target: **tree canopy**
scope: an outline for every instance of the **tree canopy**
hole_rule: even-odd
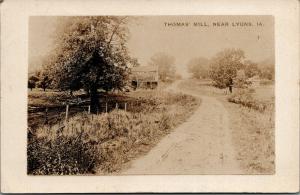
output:
[[[210,77],[213,81],[214,85],[219,88],[221,88],[232,87],[234,78],[237,76],[237,71],[243,68],[244,64],[243,64],[245,57],[244,53],[245,52],[240,49],[226,49],[216,54],[216,56],[212,59],[210,69]]]
[[[32,89],[31,90],[36,87],[37,83],[39,80],[39,78],[37,76],[33,75],[29,77],[28,80],[28,88]]]
[[[125,79],[127,76],[127,63],[131,60],[128,54],[126,43],[128,36],[128,30],[126,26],[127,21],[127,17],[101,16],[91,16],[87,17],[70,17],[64,26],[64,28],[57,33],[55,52],[50,56],[49,63],[45,64],[44,69],[52,83],[53,87],[63,90],[77,90],[81,88],[89,89],[91,96],[91,112],[95,112],[97,104],[97,89],[102,89],[108,91],[114,89],[121,89],[125,84]]]

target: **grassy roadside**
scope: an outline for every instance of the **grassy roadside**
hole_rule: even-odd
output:
[[[246,174],[275,174],[275,125],[274,110],[267,110],[263,112],[242,106],[238,104],[229,103],[224,99],[222,99],[223,104],[230,114],[229,116],[231,129],[232,129],[232,137],[233,143],[236,147],[236,157]]]
[[[120,110],[115,110],[107,114],[93,115],[89,115],[85,113],[80,113],[71,118],[66,122],[52,126],[43,126],[37,129],[35,134],[28,141],[28,147],[27,151],[28,157],[28,174],[45,175],[90,174],[109,174],[121,170],[125,163],[148,151],[164,136],[177,126],[186,120],[200,104],[199,100],[187,95],[181,94],[173,94],[160,91],[138,91],[130,94],[130,97],[141,100],[143,103],[132,112],[127,112]]]
[[[237,158],[240,162],[241,166],[245,170],[247,174],[275,174],[275,109],[274,90],[272,85],[263,85],[254,89],[249,89],[237,90],[231,95],[227,99],[224,103],[225,107],[229,110],[230,114],[231,127],[233,131],[233,141],[236,146],[237,144]]]
[[[229,114],[230,128],[232,132],[232,141],[236,151],[236,158],[239,162],[241,167],[245,172],[245,174],[275,174],[275,128],[274,87],[271,85],[264,85],[254,90],[236,91],[231,95],[226,95],[223,90],[215,88],[209,85],[209,82],[205,81],[200,81],[190,80],[180,84],[181,89],[192,90],[202,95],[216,97],[226,108]]]

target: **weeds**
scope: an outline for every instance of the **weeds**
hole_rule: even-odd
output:
[[[271,93],[269,98],[262,98],[261,95],[257,94],[256,90],[250,89],[244,89],[242,90],[238,90],[226,99],[230,102],[241,105],[239,108],[233,104],[225,104],[231,113],[230,117],[232,122],[233,136],[234,143],[237,147],[237,157],[240,161],[243,168],[250,174],[273,174],[275,170],[275,138],[274,131],[275,127],[274,106],[274,100]],[[266,94],[262,95],[266,97]]]
[[[270,103],[256,99],[252,96],[253,90],[252,91],[247,89],[240,89],[238,90],[230,96],[228,97],[228,101],[233,103],[240,104],[246,107],[263,112],[267,109],[269,109],[275,106],[271,103]]]
[[[160,138],[170,132],[170,130],[185,120],[193,111],[197,106],[199,102],[193,97],[181,94],[174,94],[151,91],[142,93],[138,92],[131,93],[131,96],[138,98],[140,103],[136,105],[129,113],[122,110],[115,110],[109,113],[98,115],[89,115],[86,113],[80,113],[70,118],[68,122],[64,122],[53,126],[44,126],[36,130],[35,135],[28,141],[28,173],[41,175],[60,174],[66,175],[69,174],[100,174],[111,173],[120,170],[124,164],[133,158],[142,153],[149,150]]]

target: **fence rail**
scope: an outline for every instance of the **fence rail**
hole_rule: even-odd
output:
[[[47,124],[52,125],[59,122],[63,120],[68,120],[70,116],[71,117],[78,113],[83,112],[87,112],[89,115],[91,111],[90,105],[82,104],[64,104],[66,105],[46,106],[28,106],[28,126],[33,129],[38,127],[39,125],[43,125]],[[132,102],[120,101],[116,102],[108,101],[106,102],[102,102],[100,103],[96,114],[98,114],[110,112],[115,109],[121,109],[126,111],[130,111],[134,109],[137,105],[140,105],[140,102]]]

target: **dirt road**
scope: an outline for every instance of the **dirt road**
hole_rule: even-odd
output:
[[[231,131],[229,128],[228,113],[221,103],[213,97],[204,96],[191,91],[181,91],[201,98],[201,104],[190,119],[181,125],[164,138],[146,155],[133,161],[129,169],[122,171],[121,174],[241,174],[243,173],[239,166],[239,165],[235,158],[235,154],[231,139]],[[178,82],[167,89],[171,91],[179,91],[177,87]]]

